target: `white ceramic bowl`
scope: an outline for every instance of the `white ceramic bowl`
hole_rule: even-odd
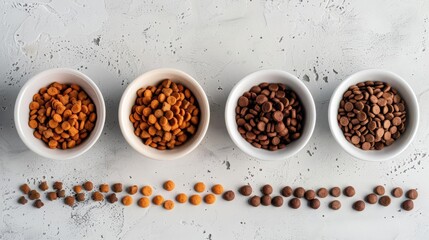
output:
[[[310,139],[314,129],[316,120],[316,111],[314,101],[310,92],[301,80],[289,73],[279,70],[262,70],[253,73],[240,80],[232,89],[227,100],[225,110],[225,120],[228,133],[233,141],[241,150],[249,155],[262,160],[283,160],[294,155],[304,147]],[[300,99],[305,111],[305,117],[303,131],[301,137],[297,140],[287,145],[286,148],[275,151],[271,151],[254,147],[243,138],[238,131],[238,126],[235,119],[236,114],[235,111],[238,99],[244,92],[249,91],[251,87],[264,82],[273,83],[282,83],[295,92]]]
[[[76,70],[65,68],[58,68],[44,71],[31,78],[21,89],[18,95],[15,105],[14,118],[16,128],[20,137],[27,147],[39,155],[47,158],[60,160],[71,159],[79,156],[90,149],[95,143],[101,135],[104,125],[106,113],[104,100],[102,94],[94,82],[86,75]],[[29,105],[32,101],[33,97],[41,88],[46,87],[53,82],[66,83],[73,83],[81,86],[92,100],[96,107],[97,119],[93,130],[85,141],[74,148],[65,150],[59,149],[51,149],[41,140],[34,137],[33,134],[34,130],[28,126],[29,116]]]
[[[161,160],[173,160],[184,156],[191,152],[200,144],[206,133],[209,125],[210,115],[209,103],[205,92],[195,79],[186,73],[176,69],[164,68],[147,72],[135,79],[125,90],[120,101],[118,117],[121,130],[124,137],[129,144],[137,151],[144,156],[152,159]],[[142,139],[135,135],[133,125],[129,119],[132,107],[135,103],[137,96],[137,91],[141,88],[147,86],[153,86],[158,84],[165,79],[170,79],[174,82],[182,84],[193,93],[199,105],[200,111],[200,120],[197,131],[194,136],[186,141],[183,145],[175,147],[174,149],[160,150],[153,148],[144,144]]]
[[[354,157],[362,160],[373,161],[383,161],[393,158],[398,155],[406,149],[412,141],[417,131],[419,123],[419,108],[417,99],[412,89],[406,81],[396,74],[385,70],[375,69],[371,69],[358,72],[350,76],[346,79],[337,87],[332,96],[329,104],[328,117],[330,129],[335,139],[344,150]],[[371,150],[365,151],[356,147],[347,141],[338,125],[337,119],[338,109],[343,95],[351,85],[352,85],[369,80],[378,81],[382,81],[387,83],[397,90],[406,103],[407,109],[407,124],[406,129],[399,139],[395,141],[392,145],[388,146],[381,150]]]

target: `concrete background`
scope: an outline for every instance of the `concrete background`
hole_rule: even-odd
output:
[[[0,4],[0,199],[1,204],[0,239],[284,239],[426,239],[429,233],[428,177],[429,115],[428,55],[429,2],[424,0],[362,0],[299,0],[271,1],[243,0],[183,1],[161,0],[154,1],[126,0],[27,1],[3,0]],[[407,79],[418,97],[421,108],[421,126],[415,141],[403,154],[391,161],[376,163],[359,161],[346,154],[334,141],[329,130],[326,113],[330,96],[337,85],[348,75],[367,68],[381,68],[393,71]],[[165,197],[174,197],[160,190],[160,184],[167,179],[174,179],[178,190],[190,193],[194,182],[221,183],[227,188],[236,190],[241,184],[250,183],[256,188],[270,182],[277,190],[286,184],[311,188],[354,185],[358,194],[351,199],[341,198],[343,208],[336,212],[327,208],[329,198],[322,200],[322,207],[315,211],[304,206],[298,210],[268,207],[252,208],[246,204],[246,198],[237,196],[236,200],[228,203],[220,200],[213,206],[202,205],[197,207],[182,205],[169,212],[157,207],[141,209],[134,205],[126,208],[119,204],[86,202],[73,208],[63,205],[61,201],[46,203],[39,211],[30,205],[20,206],[15,202],[19,196],[18,186],[25,182],[33,184],[43,180],[61,180],[69,187],[89,179],[96,183],[153,184]],[[117,120],[117,110],[121,93],[133,79],[144,72],[160,67],[174,67],[184,70],[196,78],[207,93],[211,106],[211,123],[204,141],[189,157],[169,162],[145,159],[127,145],[120,132]],[[54,67],[69,67],[80,70],[95,80],[104,95],[108,112],[104,133],[94,147],[81,157],[68,161],[55,161],[41,158],[28,150],[17,135],[13,121],[14,102],[21,86],[36,73]],[[266,68],[283,69],[301,78],[314,96],[318,113],[316,129],[310,142],[300,153],[284,162],[266,162],[250,158],[235,147],[227,134],[224,123],[224,106],[229,92],[235,83],[251,72]],[[388,190],[396,186],[418,188],[420,195],[412,212],[401,212],[399,206],[402,199],[394,199],[389,207],[369,206],[360,214],[351,209],[352,202],[363,197],[377,184],[385,184]]]

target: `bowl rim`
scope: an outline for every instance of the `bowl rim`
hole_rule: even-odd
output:
[[[181,70],[174,68],[158,68],[147,71],[136,77],[127,87],[124,91],[119,102],[118,115],[118,121],[122,134],[126,141],[136,152],[149,159],[159,161],[169,161],[181,158],[187,155],[197,148],[204,138],[208,129],[210,121],[210,105],[206,93],[199,83],[192,76]],[[151,147],[144,145],[143,141],[137,143],[130,138],[127,133],[128,130],[125,126],[125,118],[121,115],[125,113],[125,102],[128,94],[135,94],[135,92],[131,92],[135,86],[140,87],[146,86],[142,81],[151,75],[162,74],[168,73],[183,77],[183,79],[197,89],[201,96],[202,103],[198,98],[198,103],[200,107],[200,113],[207,115],[207,122],[202,125],[201,119],[198,127],[201,128],[200,135],[197,136],[194,142],[186,148],[182,149],[178,149],[178,151],[173,154],[166,154],[168,150],[162,151],[158,150],[159,154],[154,154],[149,151],[144,150]],[[128,121],[130,116],[125,116]],[[202,111],[203,105],[205,110]]]
[[[391,71],[383,69],[370,68],[353,73],[344,79],[335,89],[331,96],[328,109],[328,121],[331,133],[336,141],[341,147],[346,152],[351,156],[357,159],[370,162],[380,162],[392,159],[396,157],[408,148],[408,147],[414,139],[418,130],[420,118],[420,110],[417,98],[413,90],[406,80],[397,74]],[[390,78],[390,80],[398,82],[404,86],[404,89],[396,89],[400,92],[408,92],[411,100],[411,103],[407,102],[407,105],[411,104],[414,105],[416,110],[414,115],[413,115],[415,127],[408,138],[408,140],[397,147],[399,150],[391,154],[386,154],[375,157],[369,155],[370,151],[364,151],[358,148],[354,149],[345,147],[345,144],[351,144],[344,138],[337,136],[335,128],[338,128],[336,114],[338,111],[338,106],[334,106],[334,102],[343,95],[339,93],[340,89],[347,85],[347,88],[353,84],[349,82],[353,82],[357,76],[365,74],[382,74]],[[369,79],[362,79],[358,82],[362,82]]]
[[[98,86],[94,83],[92,79],[85,74],[77,70],[69,68],[51,68],[38,73],[29,79],[21,88],[19,92],[15,102],[14,113],[14,121],[16,130],[19,136],[25,145],[32,151],[40,156],[53,160],[68,160],[79,157],[90,149],[98,140],[103,130],[105,122],[106,114],[105,104],[103,96]],[[31,84],[42,76],[50,75],[57,73],[66,73],[71,74],[83,80],[89,84],[94,91],[96,96],[100,102],[100,106],[97,106],[97,109],[100,108],[100,116],[96,117],[100,119],[99,125],[92,134],[90,134],[89,138],[85,140],[86,143],[87,144],[73,154],[63,155],[54,153],[54,152],[51,153],[45,150],[53,150],[48,148],[42,150],[34,146],[28,138],[28,136],[24,133],[23,128],[18,118],[20,114],[19,111],[25,106],[22,106],[22,102],[25,97],[24,94]]]
[[[236,83],[230,92],[225,105],[225,122],[228,133],[231,139],[238,148],[248,155],[263,161],[284,161],[300,152],[307,144],[313,135],[316,123],[317,114],[314,100],[312,94],[304,83],[296,76],[288,72],[277,69],[264,69],[255,71],[247,75]],[[231,118],[235,117],[235,108],[236,102],[239,97],[233,100],[231,96],[241,89],[243,84],[247,81],[253,79],[259,74],[263,75],[270,74],[277,74],[283,77],[279,82],[286,80],[295,82],[304,93],[309,101],[309,106],[303,107],[310,113],[311,119],[307,115],[308,123],[308,131],[306,135],[301,137],[298,141],[300,141],[296,148],[294,150],[284,149],[276,151],[271,151],[263,149],[267,157],[262,158],[255,150],[261,150],[259,149],[245,148],[242,142],[234,137],[237,131],[229,122],[232,121]],[[232,111],[234,112],[234,116],[228,115]]]

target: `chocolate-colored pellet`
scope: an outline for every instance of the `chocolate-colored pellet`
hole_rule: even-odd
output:
[[[90,181],[88,181],[83,184],[83,188],[87,191],[92,191],[94,186],[92,185],[94,184]]]
[[[269,206],[271,203],[271,197],[269,195],[265,195],[261,197],[261,204],[264,206]]]
[[[281,191],[281,195],[285,197],[290,197],[292,195],[293,191],[291,187],[289,186],[285,186]]]
[[[330,195],[334,197],[339,197],[341,194],[341,189],[338,187],[334,187],[330,189]]]
[[[312,199],[309,201],[309,206],[313,209],[318,209],[320,206],[320,200],[316,198]]]
[[[46,191],[49,187],[46,181],[42,181],[39,185],[39,189],[43,191]]]
[[[325,188],[319,188],[317,192],[317,194],[320,198],[324,198],[328,196],[328,190]]]
[[[398,187],[397,187],[393,189],[391,193],[393,197],[399,198],[400,197],[403,195],[403,191],[402,188]]]
[[[222,196],[224,200],[229,201],[230,201],[234,200],[235,196],[235,193],[233,191],[229,190],[229,191],[224,192]]]
[[[354,187],[350,186],[349,186],[345,188],[344,191],[343,190],[345,196],[349,197],[353,197],[355,195],[355,191]]]
[[[381,198],[380,196],[379,203],[379,204],[386,207],[386,206],[390,205],[391,201],[390,197],[388,196],[382,196]]]
[[[374,204],[377,203],[378,199],[377,195],[373,193],[369,194],[365,197],[366,202],[370,204]]]
[[[127,192],[131,195],[132,195],[136,194],[138,190],[138,186],[136,185],[131,185],[133,186],[129,186],[127,189]]]
[[[85,200],[85,194],[83,193],[77,193],[75,196],[77,201],[80,202],[86,201]]]
[[[418,197],[418,193],[415,189],[411,189],[406,192],[406,197],[413,200],[417,198]]]
[[[71,196],[68,196],[64,198],[64,203],[69,206],[71,207],[73,206],[75,202],[75,198]]]
[[[249,204],[254,207],[258,207],[259,206],[261,202],[261,198],[258,196],[254,196],[249,199]]]
[[[380,196],[385,194],[385,188],[383,186],[379,185],[374,188],[374,193]]]
[[[407,210],[405,211],[409,211],[413,209],[414,208],[414,204],[412,200],[408,199],[409,200],[405,200],[404,203],[403,201],[401,205],[402,209]]]
[[[298,209],[301,205],[301,202],[299,198],[293,198],[289,201],[288,205],[290,205],[288,206],[294,209]]]
[[[54,181],[53,188],[53,189],[57,190],[61,190],[63,187],[63,186],[62,182],[56,181],[55,183]]]
[[[276,196],[272,198],[272,205],[276,207],[281,207],[283,204],[283,198],[280,196]]]
[[[95,191],[92,195],[92,200],[97,201],[103,201],[104,199],[104,198],[103,194],[97,191]]]
[[[241,96],[238,100],[238,105],[241,107],[247,107],[249,103],[249,99],[243,96]]]
[[[116,193],[122,192],[123,191],[123,187],[121,183],[116,183],[112,185],[112,191]]]
[[[303,197],[305,193],[305,189],[301,187],[299,187],[295,189],[293,193],[293,195],[297,198],[301,198]]]
[[[249,185],[246,185],[242,186],[239,190],[240,194],[242,194],[244,196],[250,196],[250,195],[252,192],[252,187]]]
[[[353,209],[357,211],[363,211],[365,208],[365,202],[361,200],[356,201],[353,205]]]
[[[40,198],[40,193],[39,193],[35,190],[30,190],[28,194],[29,199],[31,200],[35,200]]]
[[[58,197],[56,192],[48,192],[46,195],[47,199],[51,201],[57,200]]]
[[[58,190],[56,193],[58,198],[64,198],[65,196],[65,190]]]
[[[18,199],[18,203],[19,203],[23,205],[24,205],[29,201],[24,197],[26,196],[22,196]]]
[[[304,195],[304,198],[307,200],[311,200],[315,198],[316,194],[314,190],[307,190]]]
[[[268,195],[272,194],[273,190],[272,186],[268,184],[266,185],[264,185],[261,190],[261,191],[264,195]]]
[[[329,207],[334,210],[337,210],[341,208],[341,202],[337,200],[334,200],[329,203]]]
[[[37,199],[33,204],[34,207],[38,208],[42,208],[44,205],[44,203],[39,199]]]
[[[112,193],[108,195],[107,198],[108,202],[110,203],[114,203],[118,201],[118,199],[115,193]]]
[[[21,189],[22,193],[27,194],[29,193],[31,189],[30,188],[28,185],[29,184],[22,184],[20,187],[20,191]]]

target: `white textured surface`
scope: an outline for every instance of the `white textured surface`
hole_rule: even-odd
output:
[[[348,0],[232,1],[178,1],[166,0],[152,1],[124,0],[30,1],[26,3],[5,0],[0,2],[0,76],[0,178],[1,212],[0,239],[119,239],[318,239],[370,239],[426,239],[429,233],[428,180],[429,113],[428,56],[429,2],[424,0],[378,0],[352,1]],[[354,185],[359,193],[352,199],[342,198],[343,208],[335,213],[326,208],[327,200],[323,200],[321,209],[313,211],[306,207],[293,211],[287,207],[277,208],[268,207],[250,208],[242,196],[230,203],[220,201],[214,206],[178,206],[171,213],[155,207],[144,210],[136,206],[125,208],[120,205],[86,203],[71,209],[60,202],[46,203],[43,209],[37,210],[29,205],[20,206],[15,202],[20,195],[16,188],[23,182],[39,181],[44,177],[50,180],[62,179],[68,187],[88,179],[97,182],[150,183],[158,187],[163,180],[170,178],[176,181],[178,190],[189,192],[194,181],[219,182],[233,189],[246,182],[257,186],[268,182],[277,188],[285,184],[308,187]],[[343,78],[365,68],[384,68],[395,72],[407,79],[417,94],[421,107],[421,129],[411,147],[393,161],[374,163],[358,161],[345,154],[334,141],[329,131],[326,115],[330,94]],[[119,130],[116,113],[120,96],[128,83],[141,73],[159,67],[175,67],[186,71],[199,81],[209,97],[212,114],[209,130],[201,146],[187,158],[171,162],[145,160],[126,144]],[[51,67],[70,67],[81,70],[95,80],[105,97],[108,113],[104,133],[94,147],[82,157],[71,161],[53,161],[40,158],[28,150],[18,137],[13,124],[13,105],[19,89],[32,75]],[[291,72],[303,80],[313,94],[318,112],[318,119],[314,135],[303,151],[284,162],[267,162],[250,159],[233,145],[226,132],[223,119],[225,100],[234,83],[249,73],[262,68],[277,68]],[[350,207],[352,201],[364,196],[377,183],[384,183],[388,186],[418,187],[420,195],[413,212],[398,212],[400,200],[394,199],[390,207],[368,206],[363,213],[353,212]]]

